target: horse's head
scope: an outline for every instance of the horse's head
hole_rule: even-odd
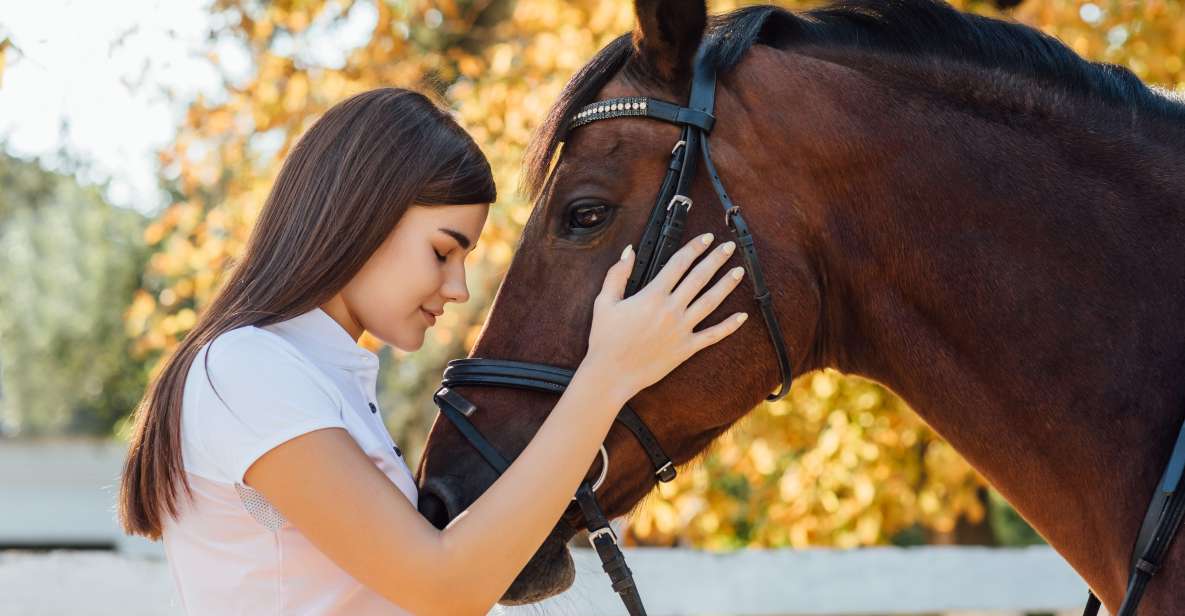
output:
[[[645,96],[686,105],[692,64],[706,32],[707,16],[703,2],[638,1],[638,29],[608,45],[571,81],[532,145],[527,172],[536,205],[472,356],[576,368],[585,353],[594,300],[607,270],[628,243],[638,245],[680,134],[680,126],[643,117],[613,117],[566,131],[573,114],[588,103],[619,97]],[[800,238],[805,232],[786,195],[769,180],[780,172],[765,156],[769,138],[747,99],[729,90],[734,82],[752,81],[760,67],[745,67],[746,62],[721,77],[711,142],[714,161],[734,201],[745,210],[781,321],[780,335],[789,345],[791,362],[803,363],[814,338],[820,299]],[[689,461],[743,414],[760,402],[781,379],[776,353],[753,299],[752,287],[744,285],[704,322],[713,324],[734,311],[748,311],[754,318],[728,339],[701,352],[630,403],[675,463]],[[432,429],[420,470],[420,510],[440,528],[471,504],[497,476],[449,422],[439,420]],[[463,395],[481,410],[472,417],[473,424],[504,456],[512,457],[526,446],[556,401],[555,395],[506,388],[466,387]],[[631,432],[616,424],[605,442],[611,464],[597,498],[609,516],[626,513],[657,484],[651,459]],[[573,580],[573,566],[564,544],[579,527],[579,511],[573,506],[503,598],[508,603],[533,602],[565,589]],[[732,236],[702,162],[688,195],[695,204],[688,213],[684,240],[709,231],[722,241]],[[562,152],[551,165],[561,140]]]

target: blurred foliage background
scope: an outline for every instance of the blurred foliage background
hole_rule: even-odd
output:
[[[303,131],[329,106],[359,91],[392,85],[421,89],[452,110],[492,159],[501,195],[471,269],[472,302],[449,308],[422,351],[408,356],[363,338],[384,359],[380,392],[393,434],[415,461],[435,411],[429,399],[444,362],[470,347],[531,207],[515,193],[525,143],[568,78],[605,43],[633,26],[631,3],[551,0],[214,1],[207,60],[224,78],[220,95],[193,99],[171,145],[159,153],[159,178],[171,201],[148,217],[106,204],[97,190],[23,160],[0,157],[0,434],[11,437],[65,434],[124,436],[129,412],[158,363],[186,334],[242,248],[281,161]],[[664,485],[631,517],[630,541],[651,544],[733,548],[743,546],[852,546],[946,542],[1018,545],[1041,541],[898,397],[874,383],[828,371],[801,376],[788,399],[756,409],[675,482]],[[1016,6],[964,0],[954,3],[962,9],[1018,20],[1058,37],[1086,57],[1126,65],[1148,83],[1185,90],[1185,18],[1180,0],[1028,0]],[[360,15],[374,22],[369,38],[338,61],[325,61],[314,49],[331,43],[342,22]],[[227,70],[216,51],[229,45],[250,59],[247,75]],[[0,79],[11,47],[0,27]],[[742,3],[712,2],[711,11],[720,13]],[[791,8],[807,8],[816,2],[783,2]]]

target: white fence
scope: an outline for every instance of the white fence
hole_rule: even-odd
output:
[[[650,615],[823,615],[940,613],[1017,615],[1029,611],[1081,612],[1086,587],[1052,551],[1044,547],[1014,550],[930,547],[907,549],[745,551],[721,556],[688,550],[630,549],[626,553]],[[104,552],[56,552],[45,554],[0,552],[0,615],[45,616],[80,613],[95,616],[179,615],[181,611],[173,602],[173,585],[163,560]],[[575,550],[578,573],[577,584],[569,591],[537,606],[494,611],[501,614],[625,615],[590,549]]]
[[[999,549],[956,547],[925,547],[908,549],[882,548],[845,551],[823,550],[755,550],[724,554],[665,549],[633,549],[626,552],[650,615],[698,614],[807,615],[952,613],[967,614],[1018,614],[1030,611],[1072,612],[1081,609],[1087,587],[1056,553],[1049,548]],[[31,616],[82,613],[97,615],[180,614],[178,607],[171,607],[172,585],[159,545],[122,537],[114,521],[114,494],[123,453],[118,444],[71,441],[28,443],[0,441],[0,545],[84,545],[116,547],[117,552],[0,552],[0,615]],[[576,587],[536,608],[504,610],[505,614],[625,614],[590,549],[575,550],[578,575]]]

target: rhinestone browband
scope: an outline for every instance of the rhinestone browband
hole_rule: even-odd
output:
[[[590,104],[584,107],[574,115],[569,124],[569,130],[598,120],[617,117],[634,116],[647,116],[648,98],[644,97],[622,97]]]

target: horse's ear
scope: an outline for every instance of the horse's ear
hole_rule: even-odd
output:
[[[703,37],[707,21],[707,8],[704,0],[635,0],[635,9],[637,17],[637,25],[633,33],[633,42],[640,58],[653,75],[665,81],[678,81],[690,74],[692,61]]]

